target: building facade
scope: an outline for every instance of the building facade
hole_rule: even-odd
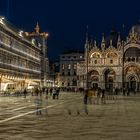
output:
[[[65,53],[61,55],[60,56],[60,72],[58,85],[61,87],[77,87],[77,63],[78,63],[84,60],[84,53],[80,52],[67,52],[69,53]]]
[[[25,33],[12,25],[2,17],[0,17],[0,91],[6,90],[7,87],[9,89],[22,90],[31,84],[36,84],[40,85],[41,79],[41,60],[42,56],[41,51],[41,45],[34,38],[30,38],[26,37]]]
[[[40,28],[38,22],[37,23],[35,29],[35,31],[30,33],[31,32],[25,32],[26,37],[33,40],[35,44],[36,43],[38,44],[40,48],[41,62],[41,68],[40,66],[41,72],[41,82],[40,86],[43,87],[43,86],[47,86],[47,82],[49,70],[49,61],[47,53],[48,53],[48,48],[47,44],[48,34],[47,32],[40,32]]]
[[[117,32],[111,32],[110,36],[106,39],[103,34],[101,43],[97,47],[96,41],[94,41],[94,43],[88,41],[88,39],[86,40],[85,47],[85,61],[77,65],[77,73],[79,76],[79,87],[88,88],[94,88],[99,87],[106,90],[113,91],[113,89],[118,88],[120,89],[123,88],[135,91],[140,91],[140,25],[135,25],[137,26],[133,26],[129,33],[129,34],[125,41],[122,40],[120,36]]]

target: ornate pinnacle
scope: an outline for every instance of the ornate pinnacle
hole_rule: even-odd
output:
[[[40,28],[38,22],[37,23],[35,30],[37,34],[39,34]]]

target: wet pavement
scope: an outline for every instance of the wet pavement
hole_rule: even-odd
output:
[[[117,100],[107,100],[106,104],[101,104],[97,105],[95,104],[87,105],[83,105],[83,96],[78,93],[64,93],[60,95],[60,100],[52,100],[50,97],[47,102],[44,96],[43,103],[41,107],[41,115],[36,115],[36,110],[35,97],[28,97],[25,99],[22,97],[0,97],[0,140],[86,140],[139,140],[140,138],[140,95],[133,96],[127,97],[119,96]]]

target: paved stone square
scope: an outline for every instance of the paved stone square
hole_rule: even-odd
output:
[[[140,138],[140,95],[125,97],[120,95],[117,100],[107,100],[106,104],[98,104],[100,105],[92,104],[87,106],[83,105],[83,98],[82,94],[76,93],[64,93],[60,95],[60,100],[53,100],[49,97],[47,105],[46,107],[45,103],[42,107],[42,115],[36,115],[36,107],[33,98],[28,97],[25,99],[21,97],[17,98],[18,97],[0,97],[0,140],[86,140],[139,140]],[[88,114],[85,112],[88,111]]]

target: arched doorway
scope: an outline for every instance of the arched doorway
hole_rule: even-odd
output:
[[[89,81],[88,79],[88,84],[90,88],[94,88],[94,89],[98,88],[99,84],[98,86],[99,82],[99,72],[95,70],[93,70],[89,72],[88,77]]]
[[[94,89],[98,88],[98,84],[99,80],[97,76],[92,76],[94,77],[91,77],[92,82],[91,83],[91,87]]]
[[[107,69],[104,74],[105,82],[105,89],[108,91],[112,92],[113,91],[115,76],[115,71],[111,69]]]
[[[128,87],[130,91],[135,91],[136,89],[136,78],[134,76],[130,76],[128,80]]]
[[[130,65],[126,67],[125,70],[125,81],[126,85],[125,83],[125,88],[129,89],[131,91],[139,91],[140,89],[140,68],[139,70],[138,66],[134,65]]]

